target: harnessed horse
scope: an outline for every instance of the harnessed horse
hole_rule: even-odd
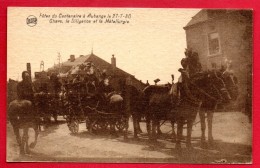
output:
[[[13,128],[15,136],[18,144],[20,148],[20,154],[25,154],[30,152],[29,147],[34,148],[37,142],[37,140],[40,128],[40,121],[36,112],[33,107],[32,102],[27,100],[14,100],[9,104],[8,113],[8,117]],[[29,137],[28,132],[29,128],[33,128],[35,132],[35,136],[34,141],[29,146],[28,141]],[[19,131],[19,129],[23,129],[23,135],[21,138]]]

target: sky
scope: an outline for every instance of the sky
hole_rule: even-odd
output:
[[[13,7],[8,8],[7,47],[7,79],[21,80],[21,72],[26,69],[26,63],[31,62],[32,74],[40,69],[40,62],[44,60],[44,66],[45,70],[58,63],[58,53],[60,53],[63,62],[68,60],[71,53],[77,57],[90,54],[92,49],[94,54],[110,63],[112,54],[116,56],[117,67],[133,75],[138,79],[144,82],[148,80],[150,84],[157,78],[161,80],[159,83],[171,82],[171,74],[175,74],[175,82],[180,74],[177,70],[181,67],[180,61],[184,56],[184,51],[186,47],[186,36],[183,28],[200,9],[193,9],[129,8],[20,8]],[[83,20],[89,20],[92,22],[79,24],[71,22],[71,18],[66,18],[67,15],[92,15],[112,16],[117,13],[117,19],[130,22],[125,24],[105,23],[105,19],[98,18],[98,22],[101,19],[103,23],[92,23],[97,18],[77,18]],[[37,24],[32,27],[26,24],[26,18],[32,15],[37,18]],[[50,19],[60,20],[64,23],[50,23]],[[66,19],[68,19],[71,23],[66,23]],[[56,14],[56,18],[51,17]]]

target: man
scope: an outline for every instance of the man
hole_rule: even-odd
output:
[[[61,90],[61,82],[59,80],[58,76],[56,74],[52,73],[50,77],[51,92],[56,93],[54,94],[58,94]]]
[[[185,52],[185,58],[182,59],[181,62],[182,67],[187,71],[189,76],[192,76],[197,73],[201,71],[202,69],[201,63],[199,61],[199,56],[197,52],[193,52],[192,49],[186,49]]]
[[[22,79],[23,79],[22,81],[18,83],[17,88],[17,93],[18,99],[23,100],[28,100],[32,102],[33,104],[34,100],[34,92],[33,87],[29,73],[27,71],[23,71],[22,74]]]

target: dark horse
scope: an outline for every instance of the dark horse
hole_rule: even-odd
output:
[[[186,144],[188,148],[191,148],[191,136],[192,126],[197,114],[201,108],[214,109],[220,100],[228,98],[228,93],[223,82],[218,81],[216,76],[210,72],[199,73],[191,78],[189,78],[188,73],[184,70],[179,70],[182,74],[182,83],[172,84],[171,88],[170,86],[151,86],[147,87],[144,91],[146,99],[145,100],[148,108],[146,114],[147,112],[147,116],[148,126],[151,119],[152,123],[152,133],[151,139],[156,139],[155,132],[156,125],[158,125],[158,122],[163,119],[170,120],[172,123],[177,122],[177,139],[176,148],[180,148],[180,143],[182,136],[183,125],[187,120],[187,139]]]
[[[37,142],[37,140],[40,128],[40,123],[37,114],[32,105],[31,101],[25,100],[13,100],[9,105],[8,112],[8,116],[9,120],[12,125],[17,142],[20,148],[20,154],[25,154],[30,152],[29,147],[34,148]],[[29,145],[28,146],[28,141],[29,137],[28,132],[29,128],[33,128],[35,132],[35,137],[34,142],[33,142]],[[21,138],[19,131],[19,129],[23,129],[23,135]]]
[[[151,85],[146,87],[143,92],[144,92],[144,96],[143,100],[145,109],[145,113],[147,128],[148,135],[150,139],[155,140],[157,139],[156,130],[157,128],[157,132],[160,133],[159,128],[160,119],[161,120],[169,120],[174,121],[169,118],[169,113],[171,112],[174,105],[172,104],[174,103],[173,99],[177,99],[177,97],[172,96],[170,92],[174,84],[170,85],[171,84],[168,84],[164,85],[159,85],[161,86],[155,85]]]
[[[181,140],[183,127],[185,120],[187,121],[187,137],[186,144],[187,148],[192,148],[191,143],[191,135],[193,123],[196,117],[197,113],[201,111],[204,107],[211,108],[215,108],[216,104],[218,103],[218,99],[215,95],[220,96],[215,88],[216,81],[211,77],[209,72],[198,73],[191,78],[190,79],[188,73],[184,69],[180,69],[182,79],[182,83],[178,83],[178,87],[180,92],[180,102],[177,104],[175,117],[177,122],[177,132],[176,149],[181,149],[181,143],[180,145]]]
[[[217,77],[214,71],[208,71],[202,72],[195,74],[190,78],[185,70],[180,70],[182,77],[183,82],[179,83],[181,96],[181,100],[198,100],[201,102],[201,106],[199,112],[201,123],[202,136],[201,137],[202,145],[206,144],[205,143],[205,112],[208,116],[209,136],[209,141],[213,140],[212,133],[212,123],[213,111],[216,109],[217,105],[225,101],[229,100],[229,94],[222,80]],[[177,120],[178,124],[178,130],[182,130],[183,125],[184,121],[182,120]],[[191,147],[190,140],[189,132],[188,132],[187,139],[187,147]],[[183,113],[182,106],[181,108],[177,107],[177,113]],[[179,148],[180,146],[180,139],[177,139],[177,143],[176,147]],[[181,136],[182,132],[177,131],[177,138]],[[188,121],[187,126],[188,131],[190,126]],[[196,115],[194,115],[192,119],[195,119]],[[187,108],[187,112],[190,110]]]
[[[125,85],[123,93],[124,103],[126,112],[130,115],[132,115],[134,132],[134,138],[138,138],[138,133],[140,133],[141,132],[140,123],[141,118],[145,116],[145,108],[144,95],[142,90],[139,90],[135,87],[131,85]]]
[[[201,125],[201,132],[202,130],[201,139],[201,143],[202,147],[207,147],[205,133],[206,125],[205,118],[206,120],[206,115],[207,113],[208,129],[208,145],[211,146],[213,145],[213,136],[212,129],[213,115],[218,105],[224,105],[224,106],[237,98],[238,92],[238,88],[236,84],[236,82],[234,82],[232,74],[226,73],[222,73],[221,71],[217,70],[213,70],[205,73],[203,74],[207,76],[209,81],[207,85],[192,80],[196,79],[196,76],[192,77],[195,79],[190,79],[200,87],[205,88],[204,90],[207,90],[209,94],[215,98],[215,100],[211,99],[203,101],[201,109],[199,113]]]

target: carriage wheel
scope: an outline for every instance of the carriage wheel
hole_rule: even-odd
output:
[[[127,129],[127,118],[123,117],[120,118],[120,119],[116,121],[116,125],[115,125],[118,130],[121,131],[123,131],[126,127]]]
[[[72,118],[68,124],[69,129],[72,133],[76,134],[74,133],[78,133],[79,129],[79,124],[78,120],[74,119],[73,120]]]

